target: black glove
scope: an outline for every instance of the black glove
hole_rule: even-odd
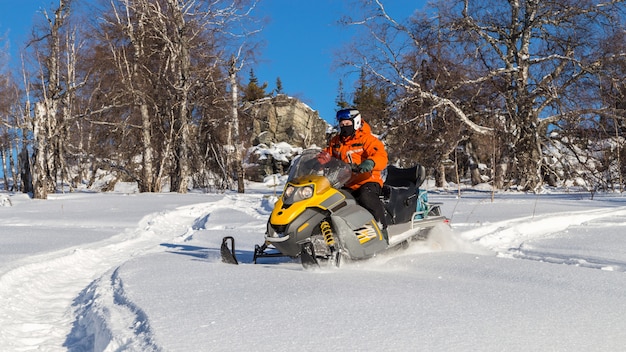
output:
[[[371,159],[367,159],[362,162],[362,163],[358,165],[358,171],[362,173],[372,171],[373,168],[375,164],[374,161],[370,160]]]

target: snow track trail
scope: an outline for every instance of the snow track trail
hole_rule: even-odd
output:
[[[127,230],[104,240],[47,253],[23,258],[14,264],[0,276],[0,347],[6,351],[58,350],[74,341],[68,338],[73,328],[76,335],[76,311],[80,306],[81,300],[85,303],[98,285],[89,285],[94,282],[110,279],[110,284],[103,285],[111,290],[116,304],[123,307],[130,312],[132,323],[148,329],[148,323],[139,310],[133,308],[133,304],[124,299],[123,286],[122,282],[116,279],[115,268],[134,257],[167,250],[159,244],[166,242],[180,243],[192,235],[194,223],[204,215],[223,205],[234,206],[238,200],[234,197],[227,196],[213,203],[204,203],[180,207],[171,211],[152,214],[144,217],[136,228]],[[142,345],[148,350],[153,350],[145,340]],[[137,336],[135,332],[121,339]],[[128,341],[117,344],[122,346]]]
[[[623,258],[623,252],[618,247],[613,249],[607,247],[600,253],[594,253],[589,251],[584,241],[594,241],[596,246],[603,241],[611,243],[610,236],[614,236],[603,229],[607,227],[613,228],[626,227],[626,207],[618,207],[542,215],[534,217],[526,217],[483,225],[478,228],[463,232],[462,237],[466,240],[478,244],[495,252],[498,256],[503,257],[577,266],[588,268],[622,272],[626,272],[626,261],[611,258],[612,253],[617,258]],[[581,242],[578,250],[550,248],[550,239],[557,238],[570,238],[573,243],[577,241]]]

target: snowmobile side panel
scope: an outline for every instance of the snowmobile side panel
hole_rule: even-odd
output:
[[[327,209],[336,210],[340,208],[340,205],[345,204],[345,199],[346,199],[345,195],[340,192],[336,192],[327,199],[323,201],[319,206],[323,209]]]
[[[349,255],[351,259],[364,259],[370,257],[379,252],[384,251],[387,247],[387,242],[384,238],[373,217],[367,210],[357,205],[353,205],[342,208],[331,216],[332,222],[337,234],[339,241],[344,249]]]
[[[344,207],[333,213],[333,217],[340,217],[344,219],[351,229],[355,230],[363,226],[364,224],[368,224],[373,219],[373,215],[364,208],[355,203]]]

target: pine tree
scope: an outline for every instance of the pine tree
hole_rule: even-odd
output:
[[[350,105],[347,101],[345,95],[343,84],[343,81],[340,79],[338,83],[338,94],[336,100],[336,104],[338,109],[344,109],[349,107]]]
[[[243,90],[243,101],[253,101],[267,97],[268,95],[266,91],[268,85],[266,82],[259,86],[258,80],[254,73],[254,69],[250,69],[250,73],[249,82],[247,86]]]
[[[358,86],[354,94],[354,107],[360,111],[363,117],[370,125],[375,133],[382,134],[388,114],[388,95],[385,87],[379,84],[369,82],[364,72],[362,71],[358,82]]]
[[[280,94],[284,94],[283,89],[282,82],[280,78],[281,77],[277,77],[276,80],[276,84],[275,93],[276,95]]]

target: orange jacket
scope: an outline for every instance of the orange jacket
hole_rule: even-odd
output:
[[[329,153],[334,157],[350,164],[358,165],[363,161],[367,159],[374,161],[374,167],[372,171],[357,175],[349,181],[346,187],[354,191],[367,182],[378,182],[382,188],[383,182],[380,172],[386,168],[388,161],[387,153],[382,142],[371,133],[371,127],[363,120],[363,127],[355,132],[354,136],[350,137],[344,138],[339,135],[334,135],[325,151]]]

